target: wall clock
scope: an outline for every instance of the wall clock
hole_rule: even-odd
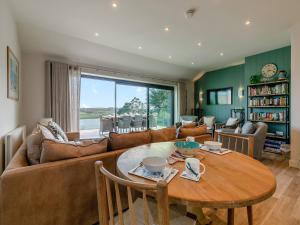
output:
[[[267,79],[269,79],[273,77],[277,72],[277,70],[278,70],[276,65],[271,63],[269,64],[264,65],[261,72],[262,72],[262,76]]]

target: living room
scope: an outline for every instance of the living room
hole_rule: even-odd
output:
[[[275,224],[298,224],[300,220],[300,171],[300,122],[297,113],[300,109],[300,77],[300,18],[299,14],[300,4],[297,0],[253,1],[224,0],[202,1],[165,1],[161,2],[108,0],[78,1],[0,0],[0,200],[0,224],[8,225],[21,224],[88,224],[134,224]]]

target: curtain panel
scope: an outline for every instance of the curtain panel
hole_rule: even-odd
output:
[[[79,131],[79,124],[80,102],[80,69],[76,66],[70,65],[63,63],[46,61],[46,109],[47,117],[51,117],[57,123],[67,132],[74,131]]]

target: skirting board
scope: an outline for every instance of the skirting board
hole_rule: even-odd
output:
[[[289,166],[292,167],[300,169],[300,164],[298,160],[289,160]]]

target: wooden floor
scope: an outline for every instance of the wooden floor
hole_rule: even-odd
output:
[[[300,225],[300,170],[293,168],[288,168],[288,160],[280,159],[264,159],[262,162],[270,168],[272,172],[276,175],[277,181],[277,188],[275,193],[273,197],[259,204],[254,205],[253,209],[254,221],[254,225]],[[212,225],[226,225],[227,217],[227,210],[222,210],[205,209],[205,214],[209,216],[212,220]],[[235,225],[247,225],[247,213],[245,208],[235,209]]]

